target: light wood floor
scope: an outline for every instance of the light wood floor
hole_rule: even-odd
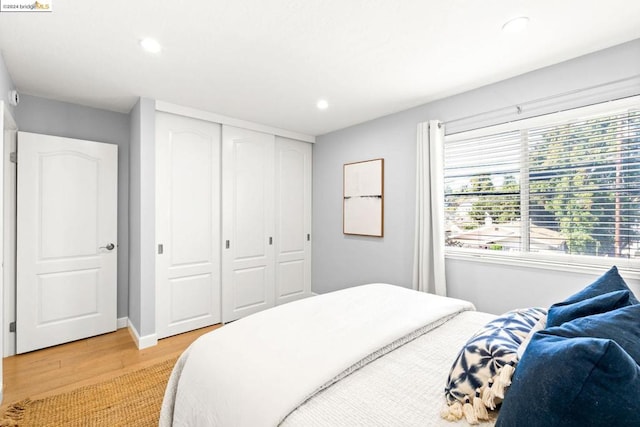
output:
[[[138,351],[127,327],[115,332],[33,352],[4,358],[3,363],[4,387],[1,409],[2,413],[8,404],[28,398],[37,399],[72,390],[79,387],[104,381],[110,378],[143,368],[179,356],[185,348],[201,335],[221,326],[215,325],[210,327],[159,340],[158,345]]]

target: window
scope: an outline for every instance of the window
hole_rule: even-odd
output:
[[[640,259],[640,104],[636,98],[631,107],[613,108],[614,103],[548,115],[445,137],[445,239],[448,251],[458,248],[467,248],[501,254],[508,252],[522,255],[538,253],[556,256],[570,255]]]

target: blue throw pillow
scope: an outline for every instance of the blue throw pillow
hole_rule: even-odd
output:
[[[614,266],[608,271],[582,290],[566,299],[564,303],[572,303],[580,301],[613,291],[626,290],[630,292],[630,304],[638,304],[639,302],[633,293],[623,279],[619,274],[616,266]]]
[[[547,320],[547,327],[559,326],[564,323],[578,318],[595,314],[604,313],[622,307],[630,305],[630,291],[626,290],[622,290],[607,293],[583,300],[570,303],[566,302],[556,303],[549,308]]]
[[[604,313],[577,318],[558,327],[552,327],[547,329],[548,333],[568,338],[577,337],[588,337],[610,339],[614,341],[619,345],[638,363],[640,363],[640,305],[636,304],[620,308]]]
[[[605,426],[628,427],[640,425],[640,366],[613,340],[583,337],[569,338],[555,335],[547,330],[535,334],[523,356],[513,377],[509,393],[505,397],[495,427],[572,427]]]

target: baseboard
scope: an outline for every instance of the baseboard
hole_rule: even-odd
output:
[[[117,318],[117,329],[119,329],[126,328],[128,325],[128,317]]]
[[[135,342],[138,349],[140,350],[157,345],[158,340],[156,334],[152,334],[144,336],[141,336],[133,324],[128,320],[128,328],[131,335]]]

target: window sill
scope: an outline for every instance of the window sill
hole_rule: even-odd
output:
[[[580,256],[558,255],[544,255],[532,253],[525,254],[511,253],[500,253],[491,251],[457,248],[445,248],[445,259],[450,259],[530,268],[547,270],[600,275],[613,265],[617,266],[621,274],[625,279],[634,280],[640,280],[640,261],[631,259]]]

